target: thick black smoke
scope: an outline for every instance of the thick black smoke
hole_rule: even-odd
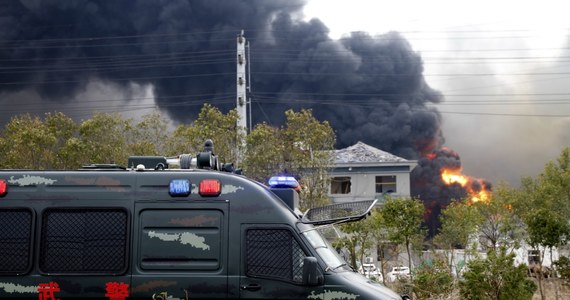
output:
[[[425,218],[430,236],[435,236],[440,225],[438,217],[442,209],[446,207],[452,200],[459,200],[469,198],[483,190],[488,191],[492,191],[492,184],[486,180],[467,177],[469,180],[464,187],[457,183],[446,184],[442,179],[442,170],[461,170],[462,167],[459,154],[447,147],[443,147],[423,157],[418,160],[418,165],[413,171],[411,175],[412,186],[411,191],[412,196],[417,196],[421,198],[426,208]]]
[[[328,28],[317,19],[306,22],[299,19],[305,0],[132,0],[97,1],[93,0],[17,0],[0,2],[0,93],[35,90],[46,102],[63,103],[84,90],[89,82],[95,80],[113,83],[128,89],[131,82],[153,85],[158,106],[167,111],[176,122],[191,122],[205,101],[226,111],[235,106],[235,60],[236,36],[243,28],[251,46],[251,72],[254,123],[265,121],[276,126],[283,122],[285,109],[312,108],[315,116],[321,120],[328,120],[337,134],[339,148],[361,141],[408,159],[418,159],[439,149],[444,142],[440,130],[441,115],[430,104],[439,102],[443,97],[424,82],[422,58],[399,33],[391,32],[378,37],[356,32],[337,41],[328,38]],[[420,159],[419,171],[414,172],[413,185],[422,185],[421,194],[426,200],[446,203],[448,194],[455,195],[461,191],[447,190],[433,182],[439,181],[439,175],[427,169]]]
[[[84,89],[90,80],[107,81],[128,87],[130,82],[154,85],[158,106],[168,111],[176,121],[191,122],[204,101],[227,110],[235,105],[235,38],[242,28],[251,45],[251,55],[254,123],[262,121],[278,124],[284,120],[283,111],[289,108],[312,107],[316,117],[329,121],[337,133],[340,147],[351,145],[359,140],[413,160],[441,145],[440,117],[436,110],[425,106],[431,102],[438,102],[441,96],[426,85],[422,73],[422,59],[397,32],[375,37],[358,32],[338,41],[328,38],[328,28],[317,19],[305,22],[295,18],[301,11],[305,1],[175,0],[102,1],[86,0],[64,1],[54,0],[30,1],[0,1],[0,68],[0,93],[34,89],[46,100],[63,103]]]

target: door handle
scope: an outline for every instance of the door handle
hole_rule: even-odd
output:
[[[261,289],[261,285],[254,283],[248,285],[244,285],[240,288],[243,290],[252,291],[257,291]]]

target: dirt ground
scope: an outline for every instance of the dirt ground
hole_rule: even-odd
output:
[[[547,279],[543,281],[543,288],[545,299],[550,300],[570,300],[570,287],[563,285],[561,280],[557,279]],[[537,288],[537,290],[534,295],[532,299],[535,300],[540,300],[541,298],[539,289]],[[538,286],[538,282],[536,279],[535,282]],[[558,297],[556,296],[558,293]]]

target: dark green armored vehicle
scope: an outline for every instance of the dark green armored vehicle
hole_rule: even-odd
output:
[[[188,155],[177,158],[181,169],[170,169],[172,160],[159,157],[135,157],[129,160],[129,169],[110,165],[94,165],[75,171],[38,171],[0,170],[0,299],[37,299],[42,300],[73,299],[257,299],[403,299],[386,287],[368,279],[350,269],[315,229],[319,226],[361,219],[369,213],[374,201],[339,204],[311,210],[302,215],[296,208],[297,192],[278,179],[272,183],[277,187],[271,188],[230,172],[224,172],[211,153],[203,152],[194,161]],[[189,168],[196,160],[197,168]]]

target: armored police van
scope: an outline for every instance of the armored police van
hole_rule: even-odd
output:
[[[91,165],[75,171],[0,170],[0,299],[37,299],[41,300],[72,299],[173,299],[403,299],[390,289],[355,272],[341,259],[315,228],[329,224],[355,221],[365,217],[374,204],[375,200],[344,204],[337,204],[300,213],[296,206],[299,200],[295,180],[287,177],[273,179],[269,187],[232,172],[230,165],[221,165],[211,151],[204,151],[194,158],[185,154],[173,159],[161,157],[132,157],[124,168],[113,165]]]

